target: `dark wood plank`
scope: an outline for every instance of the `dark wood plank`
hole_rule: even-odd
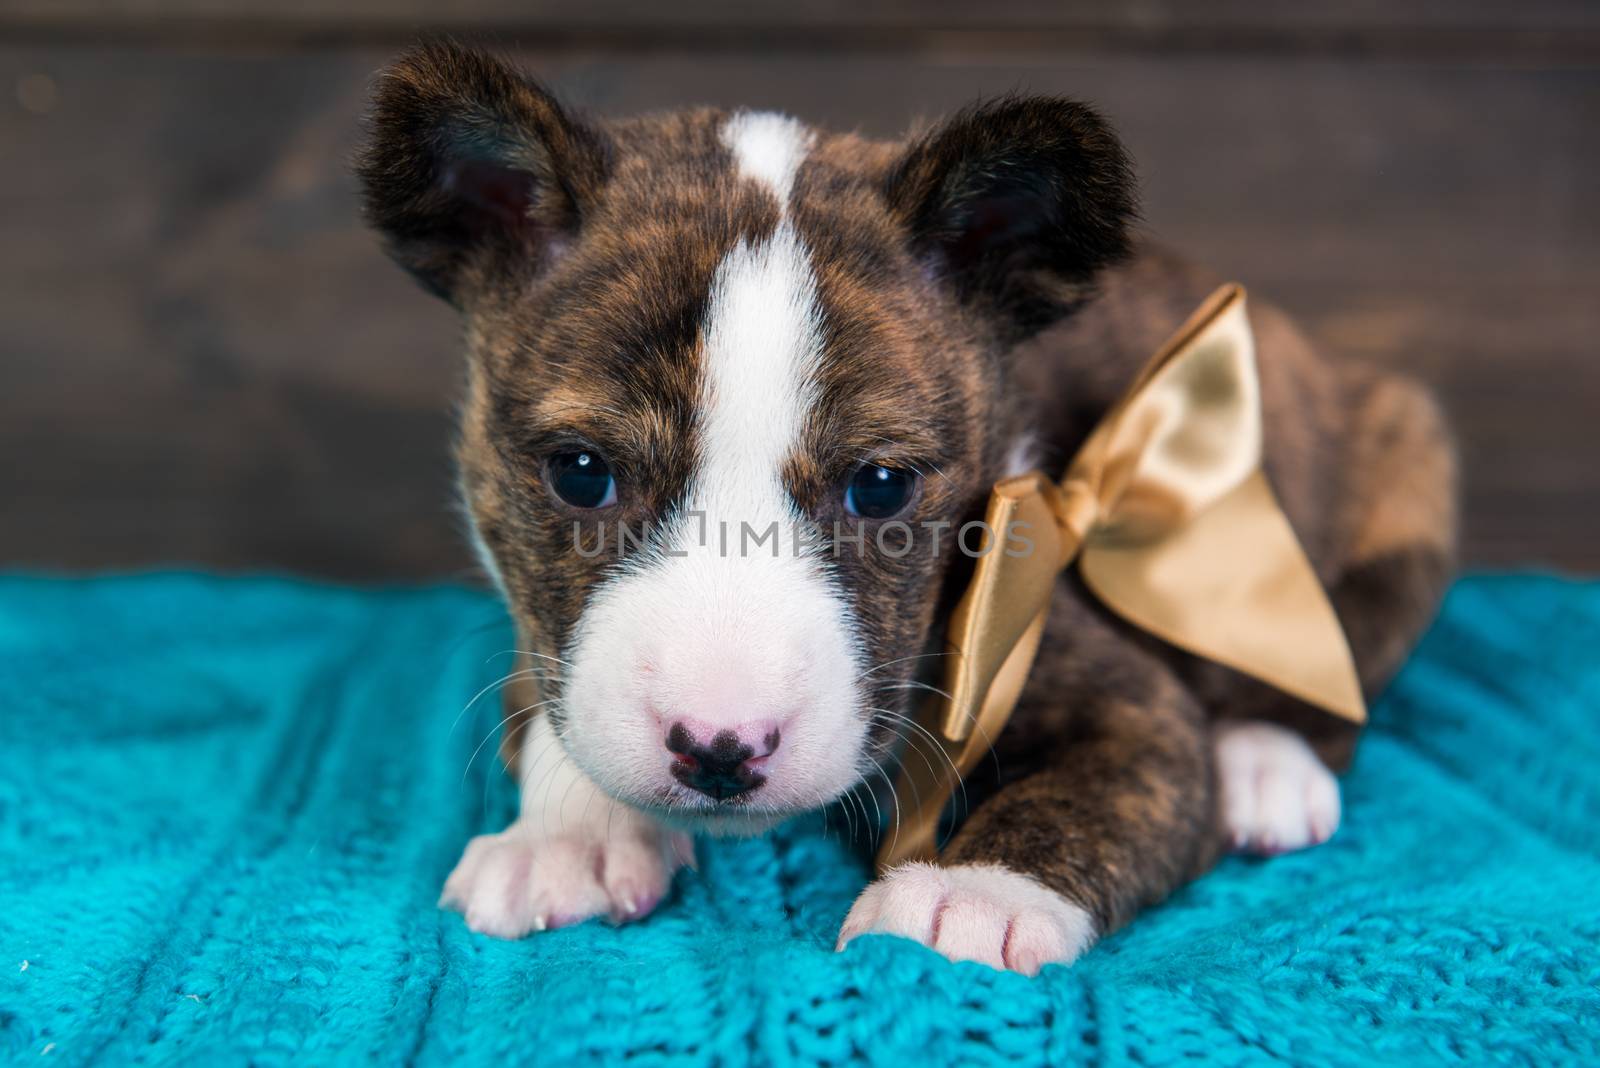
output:
[[[454,0],[449,5],[413,0],[159,0],[0,0],[0,33],[13,39],[182,43],[192,46],[257,49],[275,45],[355,46],[404,42],[426,29],[509,44],[536,42],[542,50],[675,51],[861,52],[957,57],[996,53],[1182,51],[1477,57],[1501,62],[1552,61],[1593,63],[1600,54],[1600,8],[1588,0],[1356,0],[1337,4],[1300,4],[1271,0],[1139,0],[1004,0],[976,5],[965,0],[798,0],[737,4],[722,0],[537,0]]]
[[[268,23],[339,23],[370,28],[438,23],[540,29],[579,26],[734,28],[821,26],[843,35],[875,27],[932,28],[951,30],[1038,29],[1123,26],[1157,32],[1170,29],[1276,31],[1592,29],[1600,25],[1600,13],[1583,0],[1354,0],[1336,4],[1295,4],[1272,0],[1212,0],[1204,5],[1175,0],[1073,0],[1010,0],[978,5],[965,0],[787,0],[783,3],[731,3],[726,0],[682,0],[669,4],[638,0],[456,0],[445,6],[429,0],[270,0],[2,0],[0,19],[66,23],[177,22],[187,19]]]
[[[0,174],[0,395],[0,563],[66,567],[127,566],[153,561],[307,570],[352,578],[459,573],[468,566],[449,501],[448,416],[459,374],[455,325],[444,307],[413,290],[359,228],[344,166],[368,76],[384,49],[296,51],[34,44],[0,48],[0,138],[12,162]],[[708,54],[532,54],[529,62],[585,106],[615,114],[695,102],[784,108],[818,121],[886,134],[980,94],[1019,87],[1089,96],[1113,114],[1143,165],[1150,229],[1287,305],[1326,346],[1410,369],[1436,384],[1455,415],[1467,460],[1468,558],[1477,563],[1541,562],[1600,571],[1600,471],[1594,464],[1600,379],[1597,360],[1600,206],[1587,178],[1599,169],[1600,70],[1581,66],[1506,66],[1354,56],[1009,54],[948,57],[731,51]]]

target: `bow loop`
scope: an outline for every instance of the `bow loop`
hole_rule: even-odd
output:
[[[1133,388],[1093,433],[1070,467],[1066,481],[1095,485],[1104,518],[1093,531],[1095,544],[1141,544],[1165,537],[1231,492],[1259,467],[1262,447],[1261,411],[1252,337],[1242,311],[1242,290],[1227,286],[1211,297],[1194,318],[1150,360]],[[1225,314],[1236,305],[1237,315]]]

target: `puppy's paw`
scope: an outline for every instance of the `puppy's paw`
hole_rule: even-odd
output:
[[[1261,721],[1219,724],[1214,737],[1222,815],[1232,848],[1238,852],[1268,855],[1300,849],[1326,841],[1337,830],[1341,815],[1339,784],[1301,736],[1285,728]]]
[[[895,934],[921,943],[954,960],[972,960],[1034,976],[1044,964],[1072,962],[1094,942],[1096,934],[1091,915],[1029,877],[997,865],[966,865],[947,867],[912,862],[891,871],[867,887],[854,904],[841,929],[837,947],[842,950],[853,938],[870,933]]]
[[[535,931],[571,925],[601,914],[618,923],[641,919],[652,911],[667,892],[674,872],[692,859],[692,845],[686,836],[647,828],[630,828],[612,835],[562,834],[547,836],[533,833],[520,821],[501,833],[473,838],[445,885],[439,904],[462,912],[471,930],[496,937],[514,939]]]

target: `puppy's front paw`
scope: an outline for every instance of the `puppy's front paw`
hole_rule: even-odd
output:
[[[925,863],[910,863],[891,871],[867,887],[855,903],[843,925],[836,948],[843,949],[853,938],[870,933],[894,934],[917,941],[954,960],[972,960],[1034,976],[1044,964],[1072,962],[1095,941],[1094,922],[1087,912],[1029,877],[995,864],[942,867]]]
[[[537,931],[574,924],[599,914],[621,924],[648,915],[665,895],[675,872],[692,858],[692,845],[685,836],[638,827],[601,837],[581,833],[546,836],[532,833],[520,822],[500,833],[474,838],[446,882],[439,904],[463,912],[471,930],[509,940]]]
[[[1220,724],[1215,736],[1218,783],[1221,794],[1221,812],[1234,851],[1268,855],[1300,849],[1326,841],[1339,826],[1341,811],[1339,784],[1301,736],[1285,728],[1260,721]]]

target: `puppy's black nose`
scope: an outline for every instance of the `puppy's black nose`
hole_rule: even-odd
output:
[[[773,729],[762,737],[763,751],[759,753],[733,730],[725,729],[718,732],[707,742],[682,722],[673,725],[667,736],[665,747],[677,757],[670,770],[679,782],[718,801],[730,799],[749,792],[763,784],[766,777],[755,765],[773,752],[778,744],[778,731]]]

